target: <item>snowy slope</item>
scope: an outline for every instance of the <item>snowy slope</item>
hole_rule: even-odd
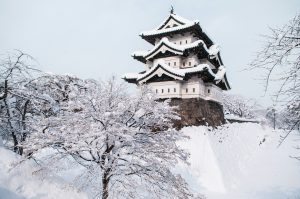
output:
[[[181,130],[184,134],[189,135],[191,139],[179,143],[182,147],[187,149],[191,154],[190,165],[179,164],[175,171],[181,173],[189,184],[191,189],[205,195],[209,199],[291,199],[300,197],[300,162],[289,157],[297,152],[293,147],[296,145],[295,138],[300,138],[295,134],[291,135],[281,147],[277,148],[280,131],[274,131],[268,127],[252,123],[234,123],[225,125],[216,130],[204,126],[198,127],[187,127]],[[86,195],[67,185],[66,181],[71,181],[74,171],[64,173],[42,181],[38,176],[32,174],[36,163],[30,162],[16,169],[9,171],[13,162],[19,160],[18,156],[12,152],[0,146],[0,199],[63,199],[67,198],[72,199],[87,199]]]
[[[67,199],[88,199],[83,193],[79,193],[73,188],[69,186],[60,178],[56,177],[56,182],[52,181],[44,180],[39,179],[36,175],[33,175],[34,162],[29,162],[15,169],[11,170],[12,164],[17,161],[20,157],[12,152],[0,146],[0,199]]]
[[[277,148],[279,136],[279,132],[273,131],[268,127],[263,127],[258,124],[248,123],[235,123],[226,125],[216,130],[212,130],[208,127],[186,127],[181,131],[192,138],[179,144],[191,153],[190,166],[179,165],[177,169],[187,180],[193,190],[206,194],[208,198],[214,199],[218,198],[243,199],[255,199],[270,198],[274,199],[285,198],[293,198],[300,197],[300,162],[290,157],[297,152],[294,150],[296,134],[291,135],[285,143],[281,147]]]

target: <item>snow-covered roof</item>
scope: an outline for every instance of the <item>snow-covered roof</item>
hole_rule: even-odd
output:
[[[175,44],[174,43],[169,41],[168,38],[164,37],[159,43],[155,45],[153,49],[149,51],[137,51],[132,54],[132,56],[137,56],[137,57],[141,56],[147,59],[157,51],[164,45],[169,48],[169,51],[173,52],[176,54],[183,54],[184,50],[191,48],[197,47],[200,43],[204,45],[206,50],[208,50],[205,44],[202,40],[198,40],[192,43],[183,45]]]
[[[192,23],[188,23],[183,25],[178,26],[164,29],[158,29],[160,30],[154,29],[149,31],[145,31],[140,33],[141,36],[150,36],[159,35],[159,34],[172,32],[185,29],[192,27],[195,25],[199,25],[199,21],[193,21]]]
[[[221,65],[218,69],[217,73],[215,75],[215,79],[214,79],[217,83],[221,81],[224,77],[226,72],[226,69],[224,65]]]
[[[201,44],[205,50],[209,55],[209,56],[214,57],[219,53],[219,49],[220,50],[218,45],[213,45],[209,48],[208,48],[203,40],[198,40],[188,44],[179,45],[169,41],[168,38],[165,37],[161,39],[160,42],[155,45],[152,50],[148,51],[137,51],[132,54],[133,57],[140,57],[144,58],[139,60],[142,61],[145,63],[145,60],[148,60],[154,56],[159,52],[162,51],[164,52],[167,49],[162,49],[163,46],[166,46],[168,51],[172,52],[179,55],[182,55],[185,50],[199,46]]]
[[[149,76],[151,74],[156,72],[158,68],[159,68],[163,69],[164,73],[169,74],[170,74],[177,77],[182,80],[187,74],[200,72],[206,70],[204,71],[208,71],[211,76],[214,77],[215,77],[215,73],[213,72],[208,64],[200,64],[194,67],[181,69],[177,69],[170,66],[169,66],[162,61],[160,61],[154,65],[151,69],[142,74],[138,73],[128,73],[122,76],[123,79],[134,79],[139,82],[140,81]]]
[[[186,19],[178,15],[174,14],[170,13],[172,14],[169,14],[167,18],[155,29],[158,30],[159,30],[163,28],[170,20],[171,19],[173,19],[180,24],[188,24],[193,22],[191,21]]]

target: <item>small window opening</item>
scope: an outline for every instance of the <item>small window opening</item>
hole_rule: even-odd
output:
[[[174,94],[176,92],[176,88],[174,88]]]
[[[208,93],[210,93],[210,89],[208,89]]]
[[[170,67],[170,62],[168,64]]]
[[[189,66],[191,66],[191,62],[189,62]]]
[[[164,89],[163,90],[162,88],[161,93],[164,93]]]
[[[176,62],[174,62],[174,66],[176,66]]]
[[[180,41],[180,46],[182,43],[182,41]]]
[[[186,41],[186,45],[188,43],[187,39]]]
[[[193,88],[193,92],[195,93],[195,88]]]
[[[158,93],[158,89],[156,89],[156,93]]]
[[[183,66],[185,66],[185,62],[183,62]]]
[[[168,87],[168,93],[170,93],[170,89]]]
[[[188,88],[186,88],[186,93],[188,93]]]

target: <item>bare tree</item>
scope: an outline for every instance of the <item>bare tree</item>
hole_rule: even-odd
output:
[[[31,65],[33,59],[31,56],[24,53],[18,50],[15,54],[8,54],[6,58],[1,59],[0,68],[0,123],[1,125],[0,130],[0,134],[9,140],[12,139],[13,143],[13,150],[21,155],[23,151],[19,144],[25,140],[28,133],[27,122],[28,115],[31,110],[31,102],[33,98],[29,91],[27,86],[30,81],[34,78],[35,74],[40,72]]]
[[[271,34],[263,37],[265,40],[262,50],[257,53],[257,56],[251,64],[251,69],[260,69],[264,70],[265,91],[267,91],[271,82],[276,80],[276,86],[279,82],[279,87],[275,94],[275,103],[285,107],[285,112],[286,122],[289,128],[289,132],[284,136],[283,135],[281,144],[292,130],[299,129],[300,123],[300,14],[297,14],[294,18],[281,28],[270,28]]]

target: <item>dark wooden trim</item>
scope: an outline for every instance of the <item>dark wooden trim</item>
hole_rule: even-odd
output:
[[[168,73],[169,73],[175,76],[182,78],[184,78],[184,77],[177,74],[171,72],[166,69],[160,65],[158,64],[155,68],[155,70],[154,70],[150,73],[144,77],[138,80],[139,81],[141,81],[145,79],[158,70],[158,68],[161,68]]]
[[[166,21],[157,29],[160,30],[172,19],[178,23],[182,25],[185,24],[181,22],[176,19],[171,15],[170,15]]]

